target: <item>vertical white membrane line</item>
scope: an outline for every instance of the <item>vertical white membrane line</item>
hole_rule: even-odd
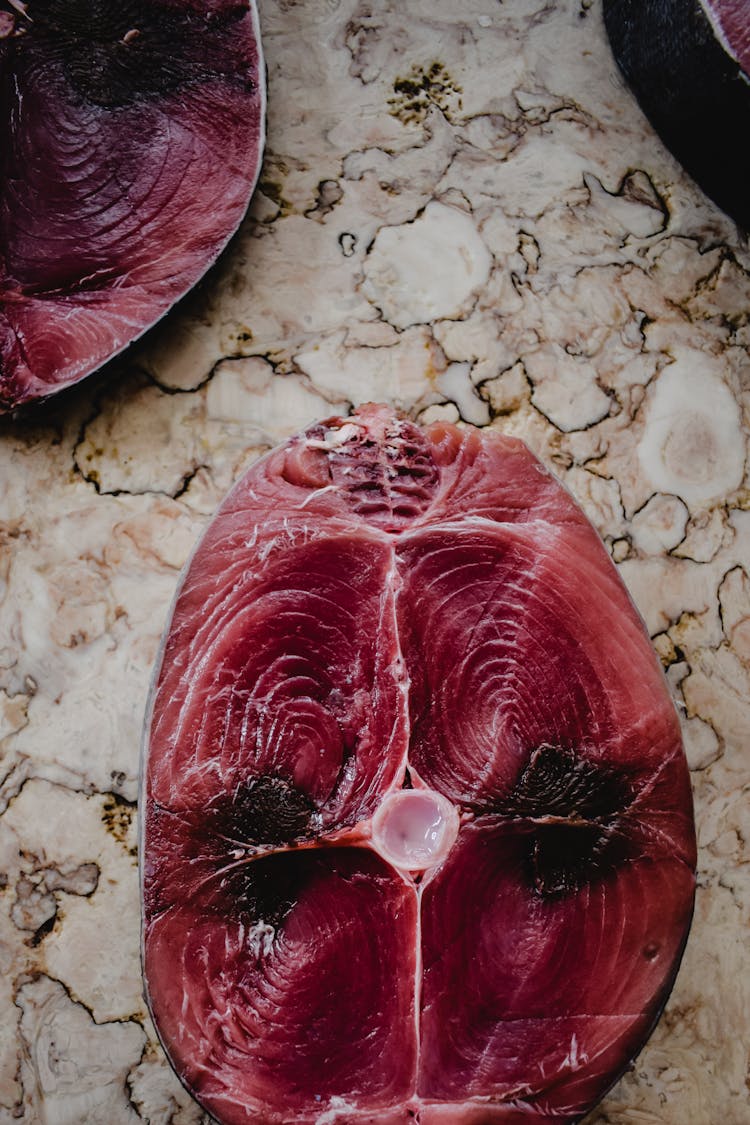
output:
[[[407,727],[407,735],[405,752],[402,764],[402,771],[410,767],[409,753],[411,740],[410,689],[411,684],[402,650],[398,616],[398,610],[403,581],[398,565],[398,559],[395,547],[397,539],[392,539],[392,560],[389,578],[393,595],[394,630],[399,663],[402,671],[402,680],[401,689]],[[421,1060],[421,1003],[423,979],[422,934],[422,883],[416,884],[410,880],[416,896],[415,960],[413,993],[414,1003],[414,1033],[416,1046],[413,1096],[416,1100]],[[406,873],[403,878],[409,878]]]
[[[416,929],[415,942],[415,981],[414,986],[416,1054],[415,1061],[415,1073],[414,1096],[417,1098],[421,1063],[421,1000],[423,988],[422,920],[423,882],[415,886],[417,897]]]
[[[401,784],[401,776],[408,765],[409,701],[409,693],[410,683],[403,656],[398,623],[398,605],[399,593],[403,583],[397,567],[394,535],[384,532],[374,532],[378,539],[382,538],[387,541],[390,552],[390,565],[386,574],[379,614],[380,634],[387,633],[390,624],[395,644],[395,657],[390,666],[397,669],[399,677],[398,690],[400,697],[400,713],[394,717],[397,726],[400,715],[403,715],[407,737],[403,753],[396,772],[396,782],[390,787],[389,792],[395,792]],[[392,596],[391,620],[388,622],[387,609],[389,595]],[[396,727],[391,732],[392,740]]]

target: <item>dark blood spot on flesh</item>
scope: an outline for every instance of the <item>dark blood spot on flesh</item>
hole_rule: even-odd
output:
[[[632,799],[629,785],[620,773],[605,766],[587,760],[570,750],[544,745],[535,750],[503,810],[504,814],[530,821],[530,873],[537,891],[546,896],[574,891],[593,878],[612,869],[627,856],[627,844],[618,831],[618,817]]]
[[[307,853],[294,852],[271,855],[257,859],[228,872],[221,881],[221,912],[240,916],[250,922],[264,922],[274,927],[278,926],[298,899],[304,882],[309,875]]]
[[[563,817],[572,823],[578,819],[585,821],[603,820],[620,812],[631,800],[629,787],[621,773],[608,767],[585,759],[575,752],[545,744],[534,751],[526,768],[521,775],[510,798],[510,810],[518,815],[536,818],[549,817]]]
[[[205,20],[188,11],[143,0],[32,0],[28,5],[28,21],[23,21],[24,34],[15,37],[15,49],[27,55],[32,66],[37,58],[39,63],[59,65],[73,90],[84,100],[99,106],[112,109],[163,96],[194,82],[203,82],[222,72],[222,44],[231,27],[244,14],[241,4],[228,13],[216,14],[212,24],[212,36],[205,35]]]
[[[595,823],[575,823],[539,826],[535,833],[530,858],[531,873],[536,890],[543,896],[558,895],[576,891],[597,877],[612,871],[628,856],[627,842],[611,827]]]
[[[235,840],[255,845],[276,845],[289,843],[303,836],[309,831],[310,821],[315,808],[309,797],[291,783],[279,777],[259,776],[237,789],[227,803],[223,803],[216,811],[221,831]]]

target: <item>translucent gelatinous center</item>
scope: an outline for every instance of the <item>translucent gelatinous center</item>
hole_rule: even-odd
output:
[[[373,819],[373,843],[383,857],[397,867],[408,870],[423,870],[441,863],[452,847],[458,831],[458,812],[448,800],[435,792],[427,790],[401,790],[386,798]]]

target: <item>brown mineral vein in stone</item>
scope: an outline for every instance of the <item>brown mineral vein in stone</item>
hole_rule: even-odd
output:
[[[105,1022],[141,1012],[133,827],[141,711],[162,625],[178,574],[200,530],[232,482],[264,449],[319,418],[367,399],[387,399],[417,418],[454,420],[480,402],[494,427],[525,438],[583,501],[623,572],[653,634],[681,707],[703,842],[694,932],[666,1017],[636,1066],[608,1098],[594,1125],[706,1125],[706,1105],[717,1121],[744,1122],[749,999],[747,942],[747,629],[742,618],[750,533],[745,455],[748,402],[748,248],[673,162],[622,88],[604,40],[597,4],[479,0],[470,11],[437,12],[427,1],[375,10],[364,0],[264,3],[262,17],[273,88],[267,195],[257,195],[251,219],[208,283],[136,351],[118,391],[93,383],[44,410],[36,423],[0,424],[0,1026],[16,1028],[13,980],[46,971],[91,1007],[94,1023],[64,1061],[108,1093],[92,1124],[197,1125],[200,1119],[162,1061],[149,1027],[128,1039]],[[424,323],[400,327],[408,318],[394,298],[395,328],[363,290],[366,264],[380,231],[410,227],[432,202],[471,223],[491,259],[486,279],[466,302],[450,278],[421,275],[423,302],[441,298]],[[19,846],[61,872],[96,862],[102,877],[90,897],[50,892],[65,903],[52,930],[32,948],[10,917],[22,876]],[[55,986],[23,991],[24,1033],[0,1040],[0,1113],[37,1125],[45,1104],[38,1100],[50,1073],[37,1053],[25,1056],[33,1011],[66,1011]],[[389,112],[395,81],[439,60],[460,91],[405,125]],[[46,1085],[57,1125],[80,1125],[76,1104]],[[669,419],[701,440],[682,445]]]

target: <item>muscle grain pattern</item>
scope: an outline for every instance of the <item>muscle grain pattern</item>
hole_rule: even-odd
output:
[[[311,428],[256,464],[229,495],[194,554],[178,595],[151,697],[144,781],[144,949],[148,996],[157,1027],[178,1074],[207,1109],[224,1125],[323,1125],[574,1122],[593,1106],[643,1043],[669,991],[689,927],[694,888],[695,844],[689,782],[676,715],[647,635],[600,541],[571,498],[518,440],[438,424],[422,431],[385,408],[371,406]],[[425,794],[396,800],[399,790]]]
[[[0,36],[0,413],[55,392],[85,376],[135,339],[180,298],[214,261],[245,213],[260,167],[264,129],[264,78],[255,10],[247,0],[32,0],[16,6],[0,0],[14,31]]]

